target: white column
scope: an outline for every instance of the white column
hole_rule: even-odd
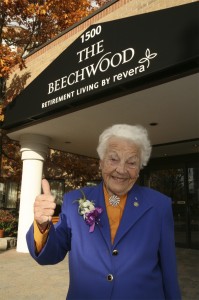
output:
[[[34,219],[33,214],[33,207],[34,201],[36,196],[41,193],[41,184],[43,169],[43,162],[45,159],[48,151],[48,147],[50,140],[48,137],[34,134],[25,134],[20,137],[21,150],[23,165],[22,175],[21,190],[20,202],[19,217],[18,234],[17,241],[17,252],[29,253],[26,241],[26,234],[28,230]]]

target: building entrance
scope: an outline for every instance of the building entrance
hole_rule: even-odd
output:
[[[142,178],[144,185],[151,187],[167,195],[172,198],[173,211],[175,226],[175,234],[176,246],[195,249],[199,249],[199,173],[198,156],[186,156],[173,158],[157,159],[152,160],[148,167],[143,171]]]

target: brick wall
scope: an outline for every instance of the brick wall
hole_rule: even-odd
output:
[[[191,1],[189,0],[119,0],[93,16],[86,20],[86,21],[47,44],[43,47],[26,58],[26,68],[21,71],[16,67],[14,71],[11,75],[7,83],[7,88],[13,84],[14,78],[28,75],[26,79],[23,84],[25,88],[33,80],[57,57],[76,39],[80,36],[82,32],[86,30],[90,25],[123,18],[130,16],[136,15],[159,10],[167,8],[181,5],[193,2],[197,2],[198,0]]]

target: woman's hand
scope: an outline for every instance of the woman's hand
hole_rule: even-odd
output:
[[[37,196],[34,203],[34,218],[37,223],[40,230],[43,231],[46,229],[49,223],[52,219],[52,217],[54,214],[56,206],[55,199],[55,198],[51,193],[50,186],[47,180],[43,178],[42,183],[43,194]]]

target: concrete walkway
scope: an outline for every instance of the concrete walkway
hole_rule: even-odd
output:
[[[59,300],[66,299],[66,296],[68,288],[69,277],[68,266],[68,262],[67,258],[59,264],[52,266],[40,266],[33,260],[29,254],[19,253],[14,249],[0,252],[0,300],[8,300],[12,299],[19,300]]]
[[[67,292],[69,280],[68,263],[67,257],[59,264],[52,266],[40,266],[27,254],[18,253],[15,249],[4,251],[0,251],[0,300],[8,300],[12,299],[19,300],[65,300]],[[199,250],[184,249],[176,248],[178,264],[179,279],[183,297],[183,300],[194,300],[199,299]]]

